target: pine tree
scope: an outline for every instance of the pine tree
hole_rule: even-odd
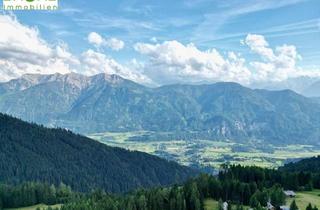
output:
[[[136,210],[135,202],[133,197],[131,195],[127,202],[126,209],[127,210]]]
[[[147,203],[145,195],[141,195],[138,199],[137,204],[137,209],[142,210],[147,210]]]
[[[237,210],[244,210],[243,205],[237,204],[236,209]]]
[[[253,195],[250,200],[250,207],[255,208],[259,206],[260,204],[256,196],[254,195]]]
[[[249,184],[245,184],[244,190],[243,201],[244,204],[249,204],[250,200],[250,196],[255,192],[252,192]]]
[[[297,201],[293,200],[290,206],[290,210],[299,210],[299,209],[296,204],[296,202]]]
[[[310,202],[306,208],[306,210],[313,210],[313,208]]]
[[[284,204],[285,203],[285,199],[286,199],[284,192],[283,194],[283,189],[279,186],[277,185],[273,187],[272,188],[270,191],[270,195],[271,203],[275,206],[280,206]]]
[[[189,200],[190,198],[190,205],[191,209],[196,210],[201,210],[201,205],[199,197],[200,197],[200,196],[196,183],[193,183],[191,189],[190,196]]]
[[[254,210],[265,210],[260,204],[260,202],[257,207],[254,208]]]
[[[4,208],[3,207],[2,194],[0,190],[0,192],[0,210]]]

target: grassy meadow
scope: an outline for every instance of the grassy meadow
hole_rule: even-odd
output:
[[[320,190],[313,190],[315,191],[307,192],[297,192],[297,194],[296,198],[288,198],[286,204],[287,202],[287,206],[291,206],[290,205],[293,200],[296,200],[297,205],[299,208],[299,210],[305,210],[308,204],[310,203],[314,206],[318,206],[316,207],[320,208]],[[218,201],[211,199],[206,199],[204,203],[205,209],[206,210],[218,210]],[[249,207],[245,205],[245,209],[249,209]],[[233,206],[234,210],[236,206],[234,204]]]
[[[46,208],[50,206],[48,206],[43,204],[39,204],[37,205],[26,207],[19,208],[9,209],[4,209],[7,210],[36,210],[38,208],[42,209],[41,210]],[[58,205],[53,205],[49,207],[55,208],[59,208],[59,209],[61,208],[61,204],[56,204]]]
[[[309,145],[299,145],[277,146],[270,145],[259,142],[236,143],[231,141],[218,141],[198,139],[192,140],[169,140],[157,139],[157,134],[161,137],[161,133],[155,133],[143,131],[136,132],[116,133],[102,133],[90,134],[89,137],[111,146],[121,147],[130,150],[140,151],[159,156],[167,159],[176,161],[184,165],[194,165],[209,166],[217,168],[223,163],[239,164],[246,165],[253,165],[270,168],[276,168],[283,165],[288,159],[305,158],[320,155],[320,149]],[[143,140],[146,135],[152,136],[151,140]],[[257,145],[263,145],[263,147],[257,147]]]
[[[320,190],[315,190],[311,192],[298,192],[296,198],[289,198],[287,201],[287,205],[289,206],[293,200],[296,200],[297,206],[298,206],[300,210],[305,210],[308,204],[310,203],[314,206],[315,204],[319,209],[320,207]]]
[[[204,209],[207,210],[217,210],[218,208],[218,201],[216,201],[212,199],[206,199],[204,203]]]

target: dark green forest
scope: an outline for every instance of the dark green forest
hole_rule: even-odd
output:
[[[197,174],[197,172],[187,167],[181,166],[176,163],[167,161],[154,156],[139,152],[132,152],[122,149],[110,147],[82,136],[73,134],[73,133],[64,129],[50,129],[34,124],[30,124],[6,115],[0,114],[0,182],[16,185],[26,182],[39,182],[57,185],[64,183],[76,191],[83,192],[89,192],[93,189],[102,189],[108,192],[124,192],[143,187],[166,186],[176,183],[180,183]]]
[[[304,159],[297,162],[294,162],[286,164],[285,167],[281,167],[280,170],[290,172],[297,172],[301,171],[314,173],[319,172],[320,168],[320,156],[311,158],[307,159]]]
[[[71,201],[77,198],[79,199],[80,193],[76,193],[71,190],[71,188],[61,183],[61,184],[56,187],[55,185],[46,184],[42,183],[30,182],[15,186],[6,184],[0,184],[0,209],[5,208],[15,208],[29,206],[42,203],[49,205],[51,205],[59,203],[63,204]]]
[[[18,186],[12,186],[2,185],[0,188],[0,202],[3,207],[14,207],[39,203],[53,204],[58,203],[64,204],[61,210],[99,210],[103,209],[108,210],[182,210],[202,210],[204,207],[204,199],[210,198],[221,201],[227,201],[239,209],[243,209],[243,205],[249,206],[255,209],[261,209],[266,206],[268,201],[277,208],[285,203],[285,197],[283,190],[310,191],[315,188],[320,189],[320,168],[311,172],[305,171],[288,172],[286,170],[292,167],[292,163],[279,170],[264,169],[256,167],[230,166],[224,166],[224,169],[216,176],[203,174],[195,178],[190,179],[183,184],[170,187],[158,187],[150,189],[142,189],[123,194],[109,194],[101,190],[95,190],[88,194],[72,192],[70,188],[61,183],[58,187],[52,185],[44,184],[30,183]],[[318,161],[320,157],[308,160],[309,162]],[[312,205],[310,210],[317,210]]]
[[[214,176],[205,174],[200,175],[192,169],[143,153],[130,151],[106,146],[95,141],[63,129],[50,129],[34,124],[30,124],[0,113],[0,184],[0,209],[5,208],[28,206],[41,203],[48,204],[63,204],[62,210],[174,210],[202,210],[204,206],[204,199],[211,198],[215,200],[226,201],[240,210],[244,205],[260,210],[269,201],[277,208],[286,202],[283,190],[310,191],[315,188],[320,189],[320,157],[303,160],[285,165],[278,170],[255,167],[245,167],[238,165],[224,165],[218,175]],[[312,205],[309,210],[317,210]],[[291,208],[295,208],[294,202]]]

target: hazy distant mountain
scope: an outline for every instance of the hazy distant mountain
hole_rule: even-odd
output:
[[[320,103],[320,97],[311,98],[313,99],[313,100],[319,103]]]
[[[162,185],[167,185],[184,181],[191,176],[196,175],[197,172],[189,168],[140,152],[132,152],[122,149],[109,147],[105,145],[62,129],[49,129],[33,124],[29,124],[17,119],[4,115],[0,114],[0,183],[17,184],[29,181],[39,181],[57,185],[61,183],[65,183],[77,191],[90,191],[93,189],[102,189],[113,192],[124,192],[143,187],[149,187]]]
[[[45,82],[39,82],[23,90],[7,92],[0,97],[0,111],[5,112],[29,121],[39,122],[47,125],[65,127],[81,133],[87,133],[111,131],[130,131],[143,130],[181,133],[186,132],[186,138],[230,139],[238,141],[262,140],[274,143],[307,143],[320,144],[320,104],[314,100],[302,96],[288,90],[278,91],[253,90],[234,83],[218,83],[210,85],[174,85],[157,88],[149,88],[124,79],[118,76],[101,74],[91,77],[74,75],[58,75]]]
[[[283,81],[277,82],[262,82],[253,84],[249,87],[256,88],[272,90],[284,90],[288,89],[308,97],[320,97],[320,78],[316,77],[312,77],[302,76],[304,77],[290,78],[288,79]]]
[[[304,89],[303,94],[310,97],[320,97],[320,80],[316,82],[315,82],[311,85]]]

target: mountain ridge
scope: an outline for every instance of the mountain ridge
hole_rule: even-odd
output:
[[[83,88],[76,88],[63,79],[48,82],[33,86],[24,90],[0,95],[0,111],[13,115],[28,121],[32,121],[54,127],[64,127],[83,134],[108,131],[117,132],[144,130],[159,132],[181,132],[190,133],[194,132],[205,138],[216,140],[229,139],[238,141],[259,140],[275,143],[296,143],[319,144],[320,132],[320,105],[313,99],[304,97],[290,90],[274,91],[247,88],[235,83],[220,83],[201,85],[185,85],[179,84],[152,88],[141,85],[114,75],[99,74],[91,77],[86,77],[89,81],[87,86]]]
[[[254,83],[249,86],[249,87],[253,88],[257,88],[271,90],[276,91],[288,89],[292,90],[297,93],[307,97],[320,97],[320,77],[302,76],[298,77],[289,78],[283,81],[273,82],[264,82]]]

